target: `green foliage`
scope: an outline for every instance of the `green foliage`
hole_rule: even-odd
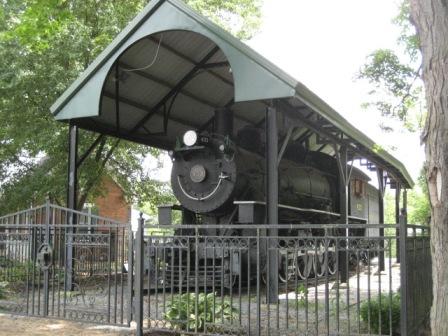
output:
[[[429,195],[426,180],[426,169],[424,168],[418,178],[417,182],[417,186],[408,193],[408,223],[412,224],[416,224],[429,225],[431,214],[431,210],[430,206]]]
[[[111,0],[9,0],[0,2],[0,100],[0,214],[28,207],[32,203],[40,203],[49,193],[52,201],[62,205],[65,199],[66,189],[68,139],[66,125],[55,121],[49,110],[50,106],[107,45],[146,4],[148,0],[115,1]],[[153,181],[143,163],[146,157],[158,157],[159,151],[141,145],[105,137],[80,168],[78,208],[101,193],[101,176],[108,175],[121,185],[130,201],[141,203],[146,202],[157,203],[171,192],[167,185]],[[229,27],[234,23],[241,23],[236,27],[231,27],[238,36],[249,37],[258,26],[260,13],[260,0],[188,0],[189,5]],[[82,154],[96,138],[96,134],[81,130],[79,136],[79,150]]]
[[[407,129],[411,131],[422,130],[426,114],[422,92],[423,88],[421,78],[421,72],[418,48],[419,44],[418,38],[414,28],[409,19],[409,0],[403,0],[399,9],[399,15],[392,21],[402,29],[398,41],[398,46],[402,48],[397,50],[381,49],[376,50],[369,55],[364,66],[360,70],[357,77],[368,81],[373,87],[369,94],[372,98],[372,100],[363,104],[363,108],[374,108],[380,111],[383,116],[391,117],[400,120]],[[393,127],[386,123],[379,125],[386,131],[393,131]]]
[[[378,334],[389,334],[392,325],[392,331],[394,335],[398,332],[400,325],[400,293],[392,293],[392,298],[385,294],[381,294],[380,297],[374,297],[370,301],[365,301],[361,304],[360,311],[360,316],[362,320],[370,326],[371,332]],[[380,325],[381,327],[381,333],[380,332]],[[381,298],[381,304],[379,303]]]
[[[251,37],[259,27],[261,14],[260,8],[262,4],[262,0],[183,0],[191,7],[212,20],[241,39],[247,39]]]
[[[308,289],[304,284],[300,284],[297,288],[296,290],[298,303],[299,306],[304,306],[306,303],[307,299]]]
[[[396,220],[395,215],[395,193],[391,193],[388,189],[385,194],[384,200],[385,208],[385,223],[388,224],[395,224]]]
[[[404,0],[400,5],[399,10],[399,14],[394,18],[393,22],[401,28],[401,33],[398,40],[399,43],[404,46],[406,54],[410,57],[411,61],[417,61],[419,56],[419,52],[418,52],[420,44],[418,35],[416,33],[415,28],[412,24],[410,20],[410,5],[409,0]]]
[[[373,107],[380,111],[382,115],[396,118],[404,122],[405,126],[412,131],[421,128],[421,116],[416,124],[409,115],[411,110],[412,111],[420,106],[418,104],[421,98],[421,92],[422,88],[419,79],[419,70],[401,61],[394,51],[387,49],[379,49],[374,52],[367,58],[367,63],[359,70],[358,78],[367,80],[374,88],[368,94],[373,98],[372,101],[364,104],[364,108],[369,107]],[[386,127],[382,128],[386,130],[390,130]],[[419,109],[415,112],[420,113]]]
[[[232,321],[238,317],[238,310],[231,306],[230,302],[218,296],[214,293],[204,294],[206,293],[198,293],[196,306],[196,293],[187,293],[173,299],[168,305],[166,310],[165,317],[173,325],[176,330],[187,330],[187,325],[189,330],[194,330],[212,332],[219,330],[218,324],[223,324]]]
[[[431,212],[425,176],[425,171],[423,168],[417,182],[413,189],[408,190],[408,199],[407,208],[408,212],[407,217],[408,224],[424,225],[428,225],[430,220]],[[385,199],[385,221],[387,224],[391,224],[395,223],[395,193],[386,192]],[[402,199],[400,199],[400,208],[402,208]]]
[[[8,282],[0,282],[0,299],[6,299],[8,295]]]
[[[25,283],[28,279],[32,277],[33,269],[37,273],[37,269],[32,262],[25,262],[9,261],[4,268],[7,268],[5,280],[14,284]]]
[[[23,286],[27,281],[31,279],[34,270],[37,275],[38,269],[34,266],[32,262],[21,262],[3,257],[0,260],[0,299],[4,299],[11,293],[18,292],[23,290]]]

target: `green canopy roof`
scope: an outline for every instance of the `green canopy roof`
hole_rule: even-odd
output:
[[[218,108],[231,108],[234,113],[237,129],[249,124],[257,125],[263,120],[267,102],[273,99],[281,101],[282,105],[301,121],[304,127],[296,132],[294,139],[299,139],[309,128],[316,131],[311,141],[315,149],[319,147],[319,137],[327,137],[341,145],[346,145],[373,164],[386,170],[392,179],[408,187],[414,184],[404,165],[378,146],[310,90],[246,45],[178,0],[152,0],[146,7],[113,41],[60,97],[52,106],[51,110],[57,120],[69,120],[83,128],[165,149],[172,148],[178,136],[188,129],[204,127],[213,115],[213,111]],[[328,145],[323,151],[331,152],[333,147]]]

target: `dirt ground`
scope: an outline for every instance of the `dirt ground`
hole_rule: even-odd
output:
[[[100,326],[70,321],[29,317],[5,314],[0,314],[0,336],[7,336],[28,335],[39,336],[56,335],[61,336],[79,336],[102,335],[112,335],[121,336],[134,335],[135,331],[131,329],[109,326]]]

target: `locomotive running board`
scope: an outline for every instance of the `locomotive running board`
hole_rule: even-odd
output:
[[[256,213],[258,208],[262,207],[264,209],[266,202],[258,201],[234,201],[235,205],[239,206],[239,221],[243,223],[255,223],[260,222],[254,219],[259,219]],[[300,208],[282,204],[278,204],[278,208],[281,209],[291,210],[299,212],[308,212],[327,215],[339,218],[341,214],[332,212],[321,210],[309,208]],[[353,220],[367,222],[367,219],[354,216],[348,216],[348,218]]]

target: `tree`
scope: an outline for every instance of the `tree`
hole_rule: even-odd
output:
[[[405,62],[401,61],[399,56],[392,50],[388,49],[380,49],[372,53],[368,58],[367,62],[361,69],[358,78],[367,79],[374,88],[368,93],[372,97],[372,101],[364,104],[363,108],[374,108],[380,112],[383,116],[395,118],[403,122],[406,128],[412,132],[422,127],[422,117],[419,110],[415,111],[415,107],[419,103],[421,90],[420,75],[420,68],[409,62]],[[384,131],[389,132],[394,130],[389,124],[383,123],[379,125]],[[414,114],[410,113],[414,110]]]
[[[422,136],[425,145],[427,164],[427,178],[431,207],[431,231],[433,286],[433,304],[431,314],[431,327],[433,335],[448,335],[448,299],[447,295],[448,277],[448,188],[446,184],[448,180],[448,172],[447,168],[448,158],[448,25],[448,4],[446,0],[410,0],[410,10],[412,21],[416,28],[420,43],[419,44],[422,56],[422,72],[425,89],[428,112],[426,123]]]
[[[54,101],[143,7],[148,0],[113,1],[109,0],[0,0],[0,118],[0,214],[29,206],[30,203],[41,202],[48,193],[56,203],[64,204],[67,167],[67,126],[54,120],[48,109]],[[107,173],[123,186],[128,197],[134,201],[143,202],[154,202],[162,197],[169,197],[166,185],[151,179],[143,164],[145,157],[151,155],[156,159],[160,152],[148,147],[104,136],[90,157],[81,165],[79,182],[80,192],[77,208],[81,208],[85,202],[101,192],[100,177]],[[260,0],[187,0],[190,5],[209,16],[240,37],[250,37],[257,27],[260,15]],[[92,143],[98,135],[85,131],[80,131],[79,149],[83,153]]]
[[[358,78],[367,80],[374,88],[368,93],[372,97],[372,101],[364,104],[365,108],[373,107],[380,111],[383,116],[399,120],[410,131],[420,131],[423,127],[425,116],[422,98],[423,84],[421,80],[421,61],[420,54],[418,50],[418,38],[414,29],[409,19],[410,9],[408,0],[403,0],[399,8],[399,14],[394,18],[393,22],[401,28],[401,33],[398,39],[397,50],[383,49],[376,50],[369,55],[366,63],[360,70]],[[384,131],[393,131],[393,127],[388,123],[384,123],[380,125]]]

